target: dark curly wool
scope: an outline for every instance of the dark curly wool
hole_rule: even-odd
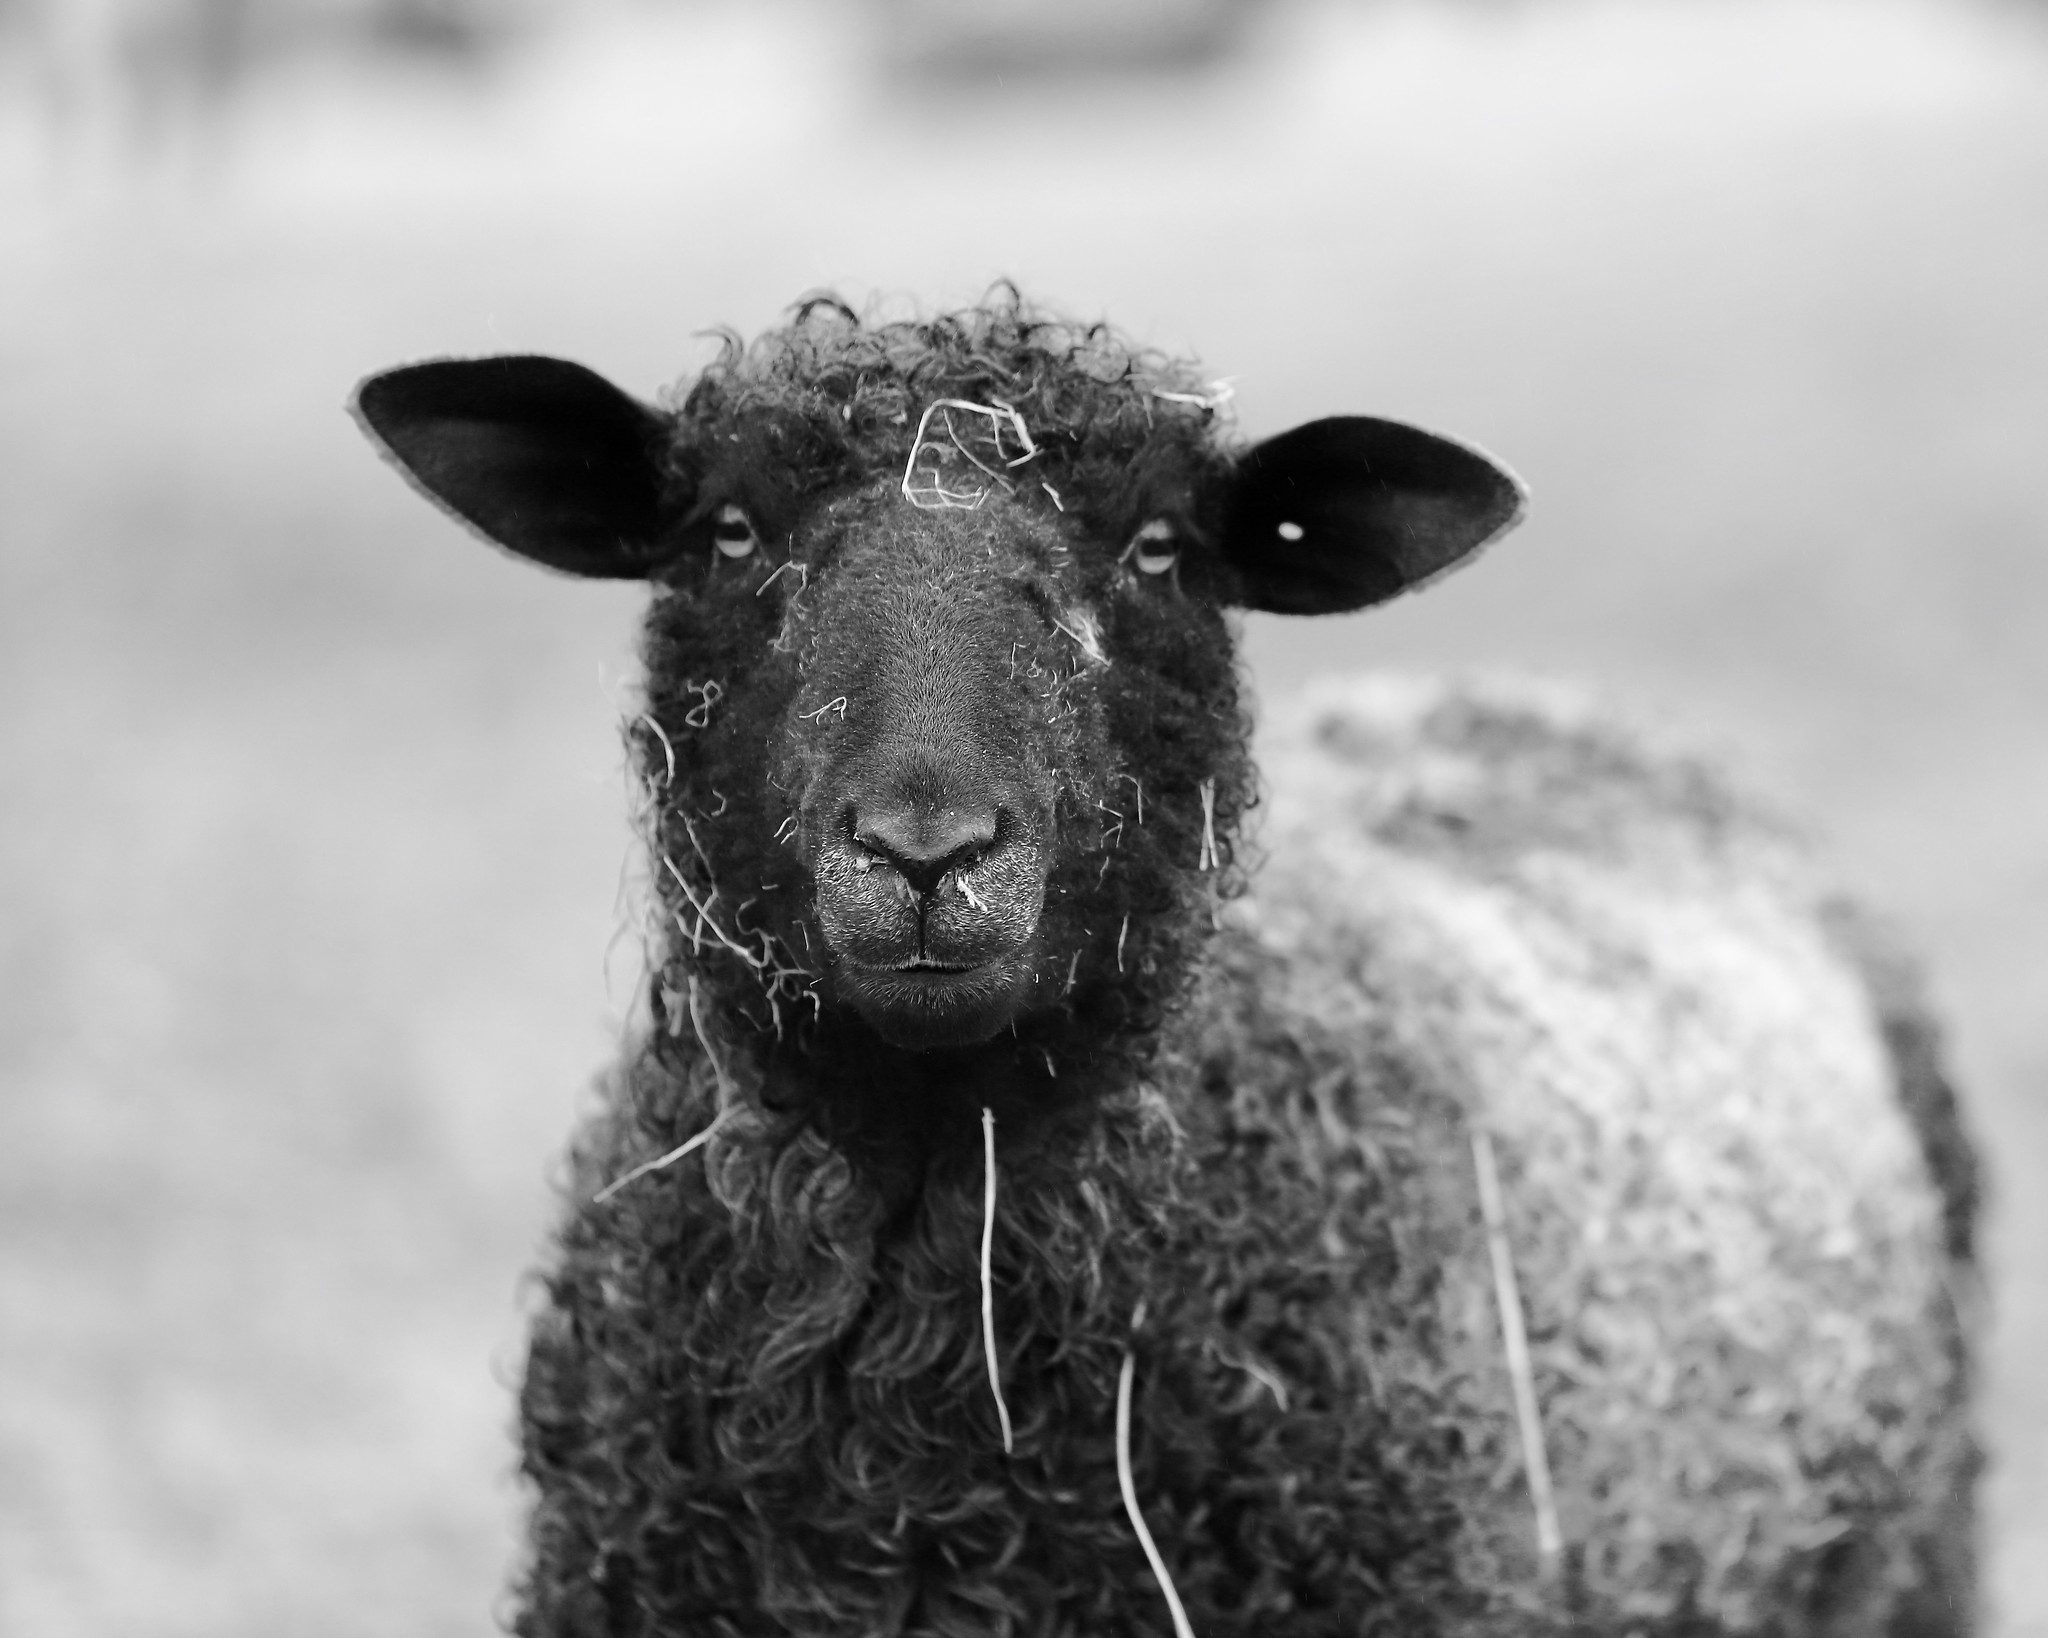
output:
[[[970,1153],[934,1157],[916,1207],[891,1221],[887,1205],[820,1139],[776,1142],[766,1121],[715,1139],[710,1172],[616,1197],[612,1219],[582,1213],[569,1231],[526,1383],[527,1466],[542,1488],[523,1630],[538,1632],[1166,1633],[1166,1617],[1118,1498],[1112,1438],[1118,1364],[1134,1343],[1140,1380],[1136,1487],[1200,1633],[1420,1633],[1484,1605],[1454,1593],[1451,1550],[1470,1461],[1445,1399],[1413,1418],[1398,1396],[1380,1407],[1348,1331],[1366,1304],[1386,1314],[1379,1367],[1428,1353],[1429,1246],[1401,1244],[1385,1208],[1419,1182],[1421,1158],[1395,1151],[1378,1174],[1356,1157],[1335,1169],[1354,1207],[1332,1219],[1326,1181],[1275,1157],[1297,1152],[1314,1110],[1260,1095],[1296,1078],[1300,1043],[1272,1040],[1265,1063],[1188,1060],[1208,1094],[1181,1132],[1155,1094],[1110,1097],[1090,1124],[1004,1160],[995,1263],[997,1327],[1016,1453],[1004,1456],[983,1364],[975,1279],[982,1179]],[[707,1119],[711,1087],[685,1087],[644,1060],[626,1094],[642,1122],[668,1108],[672,1133]],[[1285,1414],[1246,1361],[1285,1377]]]
[[[524,1631],[1146,1632],[1164,1619],[1118,1497],[1111,1439],[1116,1376],[1139,1300],[1173,1350],[1145,1355],[1141,1485],[1206,1632],[1254,1631],[1280,1611],[1321,1610],[1331,1631],[1421,1631],[1403,1588],[1441,1598],[1445,1453],[1415,1452],[1351,1411],[1361,1387],[1340,1343],[1335,1286],[1370,1284],[1368,1264],[1341,1275],[1319,1243],[1320,1195],[1262,1165],[1267,1133],[1175,1130],[1191,1117],[1142,1088],[1161,1023],[1192,977],[1218,895],[1236,890],[1231,847],[1250,793],[1247,730],[1211,563],[1190,553],[1177,596],[1120,572],[1113,553],[1062,553],[1043,601],[1093,607],[1109,665],[1085,670],[1062,632],[1020,627],[999,657],[1043,731],[1058,792],[1046,976],[1063,995],[982,1050],[941,1056],[890,1048],[859,1023],[809,1005],[805,960],[823,947],[801,858],[779,840],[810,742],[783,727],[845,691],[845,671],[802,664],[856,596],[821,569],[781,576],[769,596],[700,549],[654,604],[646,634],[649,716],[634,727],[668,922],[649,1046],[612,1084],[617,1113],[583,1150],[582,1193],[705,1126],[723,1099],[737,1110],[706,1153],[574,1217],[527,1385],[528,1464],[543,1492]],[[672,463],[697,499],[687,528],[737,500],[769,539],[787,536],[820,491],[902,466],[910,427],[931,399],[1003,400],[1048,449],[1026,503],[1120,543],[1149,515],[1199,515],[1194,495],[1217,467],[1207,412],[1154,391],[1202,392],[1189,372],[1127,349],[1102,328],[1074,329],[1009,308],[869,331],[822,307],[709,372],[684,398]],[[1004,1457],[982,1356],[978,1282],[984,1106],[997,1116],[1002,1197],[994,1254],[997,1325],[1017,1450]],[[1299,1371],[1287,1420],[1231,1361],[1250,1345]],[[695,930],[714,893],[749,957]],[[1206,780],[1224,870],[1199,871]],[[730,1085],[725,1092],[688,1013],[693,985]]]
[[[1910,977],[1877,964],[1878,1035],[1857,968],[1867,942],[1715,782],[1599,728],[1491,698],[1333,708],[1308,755],[1327,805],[1287,829],[1303,863],[1253,906],[1239,859],[1255,785],[1227,608],[1352,608],[1433,575],[1513,520],[1513,481],[1449,441],[1357,418],[1316,423],[1248,452],[1230,441],[1195,370],[1005,296],[960,314],[871,326],[831,299],[724,356],[659,413],[549,359],[426,364],[365,386],[362,416],[422,488],[515,551],[574,572],[648,577],[645,708],[628,726],[654,883],[646,1016],[581,1139],[521,1398],[524,1468],[537,1493],[516,1631],[578,1638],[1165,1638],[1173,1627],[1119,1491],[1116,1402],[1130,1357],[1134,1494],[1200,1638],[1567,1634],[1936,1634],[1968,1631],[1966,1380],[1953,1290],[1968,1276],[1970,1161]],[[1498,1132],[1570,1550],[1540,1567],[1469,1144],[1479,1126]],[[983,1337],[984,1111],[994,1118],[993,1336],[1014,1446],[1006,1453]],[[1828,1098],[1857,1138],[1834,1155]]]

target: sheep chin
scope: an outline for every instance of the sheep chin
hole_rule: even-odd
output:
[[[872,968],[842,962],[835,972],[835,990],[883,1040],[900,1049],[917,1052],[957,1050],[981,1045],[1016,1020],[1034,989],[1034,972],[1028,959],[1014,955],[965,970],[933,967]]]

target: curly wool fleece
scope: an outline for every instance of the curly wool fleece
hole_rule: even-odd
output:
[[[581,1139],[521,1398],[525,1469],[537,1493],[515,1627],[523,1634],[1146,1638],[1172,1630],[1119,1482],[1118,1462],[1200,1637],[1959,1633],[1969,1630],[1969,1451],[1961,1323],[1975,1187],[1933,1033],[1909,975],[1824,889],[1796,846],[1713,779],[1579,707],[1524,688],[1367,686],[1323,699],[1270,754],[1272,869],[1241,899],[1239,830],[1252,797],[1247,731],[1224,617],[1233,571],[1190,552],[1186,589],[1103,631],[1117,664],[1022,676],[1061,762],[1047,912],[1077,956],[1067,998],[967,1056],[890,1054],[815,1002],[770,756],[795,701],[777,687],[770,599],[661,570],[646,639],[648,707],[631,728],[657,873],[647,1014]],[[714,366],[672,406],[663,460],[699,565],[726,505],[779,541],[814,497],[894,471],[935,399],[1012,409],[1043,450],[1027,499],[1120,542],[1167,496],[1188,519],[1210,516],[1233,459],[1196,372],[1009,300],[919,324],[864,326],[829,301]],[[1534,1489],[1500,1326],[1521,1312],[1555,1506]],[[1479,1132],[1496,1158],[1516,1290],[1496,1285],[1474,1157]],[[983,1333],[984,1103],[995,1113],[997,1190],[987,1281],[1009,1451]],[[523,515],[479,505],[458,514],[519,536]],[[1116,1408],[1128,1359],[1133,1418],[1121,1451]]]
[[[1119,1360],[1136,1349],[1135,1488],[1198,1634],[1855,1633],[1968,1630],[1968,1473],[1961,1344],[1949,1283],[1966,1276],[1969,1179],[1945,1088],[1925,1074],[1929,1026],[1891,973],[1887,1030],[1921,1060],[1910,1120],[1842,917],[1791,843],[1705,775],[1575,708],[1517,691],[1377,687],[1325,699],[1275,761],[1274,867],[1223,933],[1141,1077],[1026,1155],[1004,1155],[994,1250],[998,1348],[1017,1448],[1005,1458],[983,1368],[975,1277],[982,1177],[967,1152],[934,1169],[914,1209],[893,1218],[830,1145],[765,1113],[751,1032],[680,1034],[628,1061],[578,1153],[577,1196],[728,1108],[704,1155],[570,1215],[525,1390],[527,1468],[541,1488],[522,1632],[1163,1634],[1171,1630],[1117,1496],[1112,1417]],[[1482,1122],[1498,1143],[1567,1555],[1560,1574],[1539,1564],[1467,1141]]]

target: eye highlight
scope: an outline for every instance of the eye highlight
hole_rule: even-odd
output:
[[[761,543],[748,515],[738,505],[726,504],[719,509],[714,519],[712,530],[712,541],[718,553],[727,559],[743,559],[755,552]]]
[[[1179,549],[1173,526],[1162,519],[1154,519],[1144,524],[1134,535],[1121,560],[1133,563],[1140,573],[1156,576],[1166,573],[1174,567],[1178,559]]]

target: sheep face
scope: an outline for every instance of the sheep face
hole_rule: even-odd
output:
[[[1393,423],[1352,417],[1315,422],[1245,451],[1217,437],[1212,403],[1184,369],[1127,351],[1106,371],[1102,330],[1074,331],[1010,307],[878,330],[812,315],[711,372],[669,413],[646,408],[580,367],[537,357],[423,364],[372,378],[357,398],[363,426],[427,495],[514,553],[574,574],[648,579],[647,709],[630,730],[654,800],[652,837],[670,936],[654,994],[658,1018],[705,984],[725,1009],[838,1054],[998,1055],[1048,1082],[1157,1024],[1232,883],[1232,837],[1251,790],[1227,608],[1318,614],[1378,601],[1448,568],[1517,520],[1522,494],[1514,479],[1476,451]]]
[[[1088,819],[1122,758],[1108,736],[1097,673],[1109,663],[1100,636],[1101,575],[1083,575],[1077,546],[1042,509],[1000,499],[976,509],[911,510],[886,483],[823,511],[798,542],[799,562],[816,565],[813,598],[786,595],[778,642],[794,651],[794,696],[784,714],[781,765],[819,937],[827,953],[825,1000],[852,1007],[885,1039],[911,1049],[972,1045],[1053,1001],[1068,961],[1078,964],[1092,931],[1045,907],[1055,863],[1102,852],[1101,827]]]
[[[668,780],[668,745],[693,769],[676,777],[687,787],[721,769],[759,771],[665,805],[664,874],[747,907],[747,931],[810,972],[796,1006],[855,1015],[884,1040],[911,1051],[968,1047],[1045,1014],[1140,1017],[1204,884],[1220,861],[1212,838],[1241,808],[1245,783],[1234,671],[1213,563],[1181,559],[1169,519],[1147,519],[1138,543],[1102,536],[1040,492],[989,495],[979,507],[918,508],[893,476],[818,502],[772,533],[732,502],[717,503],[667,572],[651,616],[648,651],[658,784]],[[716,667],[719,703],[702,709]]]

